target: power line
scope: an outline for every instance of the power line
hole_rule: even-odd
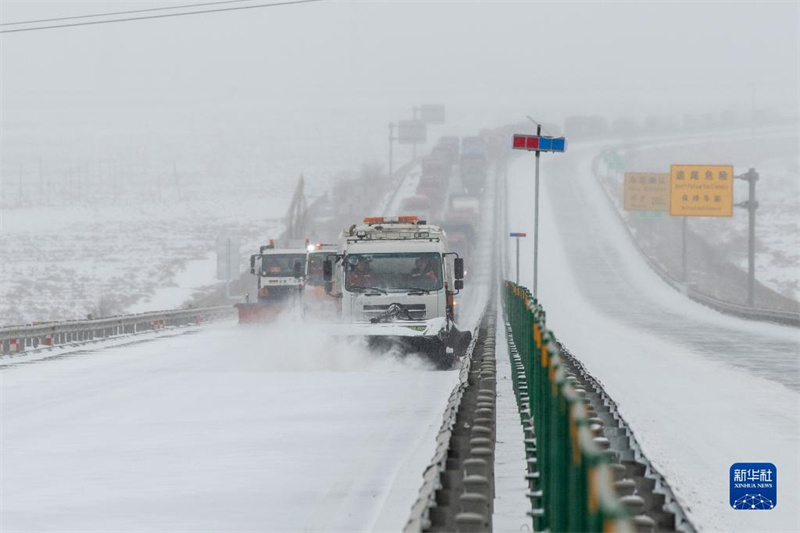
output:
[[[0,34],[53,29],[113,23],[175,17],[191,15],[206,14],[220,12],[283,6],[320,2],[325,0],[294,0],[269,4],[264,4],[215,9],[187,12],[126,18],[76,23],[68,24],[4,30],[0,30]]]
[[[177,6],[124,11],[74,16],[55,18],[4,23],[0,23],[0,26],[6,26],[32,24],[48,22],[52,22],[87,18],[91,18],[148,12],[191,8],[212,5],[235,3],[239,3],[252,0],[227,0],[221,1]]]

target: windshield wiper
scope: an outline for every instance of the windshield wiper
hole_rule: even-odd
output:
[[[351,290],[359,292],[363,292],[367,293],[369,291],[374,291],[379,293],[388,294],[388,291],[385,290],[381,288],[375,287],[365,287],[355,286],[357,287],[352,287]]]
[[[413,287],[406,289],[408,294],[410,295],[415,294],[430,294],[431,291],[428,289]]]

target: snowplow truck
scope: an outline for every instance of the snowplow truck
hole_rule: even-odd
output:
[[[303,248],[277,249],[272,239],[269,244],[260,247],[258,254],[250,255],[250,272],[257,277],[257,293],[256,300],[252,301],[248,295],[248,302],[236,304],[240,323],[264,322],[273,319],[303,291],[306,265],[307,250]]]
[[[340,234],[337,253],[326,260],[323,267],[325,279],[333,281],[341,301],[342,335],[366,337],[371,346],[382,347],[399,346],[404,352],[417,352],[428,356],[439,369],[450,369],[456,359],[464,354],[471,341],[471,332],[461,332],[455,324],[454,297],[463,287],[464,260],[450,251],[446,234],[440,227],[428,224],[414,215],[393,218],[377,217],[365,218],[363,225],[354,225]]]

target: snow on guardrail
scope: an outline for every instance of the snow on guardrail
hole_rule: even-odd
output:
[[[0,327],[0,356],[18,354],[30,349],[39,349],[62,345],[89,342],[147,331],[157,331],[163,329],[193,325],[235,317],[235,309],[231,306],[216,306],[125,315],[96,319],[77,320]]]

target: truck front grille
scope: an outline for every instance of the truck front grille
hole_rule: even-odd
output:
[[[426,316],[426,304],[409,304],[405,305],[401,304],[395,304],[406,310],[413,320],[424,320]],[[366,305],[363,307],[364,317],[367,319],[371,319],[384,314],[392,304],[385,305]],[[401,319],[406,317],[402,314],[401,314]]]

